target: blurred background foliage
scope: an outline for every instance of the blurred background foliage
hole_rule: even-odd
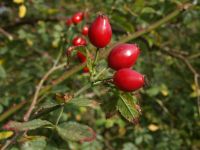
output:
[[[190,149],[195,150],[200,149],[200,124],[196,100],[200,93],[195,91],[194,75],[181,59],[172,56],[161,49],[168,49],[171,53],[180,55],[187,59],[198,72],[200,71],[200,3],[196,0],[191,1],[177,0],[88,0],[18,0],[0,0],[0,24],[1,28],[0,41],[0,113],[2,114],[8,109],[24,101],[29,101],[31,96],[34,92],[36,84],[52,65],[56,58],[58,53],[58,47],[61,35],[67,28],[65,24],[66,18],[79,11],[84,11],[88,12],[88,18],[81,24],[77,26],[78,30],[85,24],[91,22],[99,11],[104,13],[109,16],[113,30],[112,44],[121,37],[128,35],[146,27],[164,17],[171,12],[177,9],[178,6],[185,2],[191,3],[194,6],[185,11],[169,22],[152,31],[136,39],[129,41],[129,43],[137,43],[141,49],[141,54],[134,68],[147,76],[150,84],[142,90],[138,96],[140,100],[142,111],[139,124],[135,125],[126,121],[123,117],[115,115],[107,120],[104,110],[98,104],[110,104],[114,103],[115,98],[105,87],[101,86],[94,87],[82,92],[78,98],[87,101],[79,105],[78,104],[66,106],[60,121],[74,120],[88,125],[94,129],[97,134],[97,139],[93,142],[78,143],[72,142],[67,143],[52,133],[47,130],[37,130],[32,133],[34,135],[42,135],[49,138],[40,138],[39,142],[41,149],[70,149],[93,150],[109,149],[110,150],[131,150],[148,149],[167,150]],[[42,97],[45,102],[54,101],[55,93],[74,93],[88,85],[88,75],[80,71],[55,87],[47,94]],[[26,109],[24,107],[7,118],[1,120],[1,125],[5,124],[8,120],[21,120]],[[68,38],[66,48],[71,45],[71,39],[78,34],[75,29],[71,29],[67,34]],[[56,121],[59,111],[56,110],[43,117],[53,122]],[[64,70],[60,70],[52,75],[46,84],[50,83],[62,74]],[[100,62],[100,68],[106,67],[105,59]],[[20,145],[13,145],[12,150],[18,150]],[[73,60],[72,66],[79,65],[77,61]],[[66,61],[65,53],[63,52],[62,62]],[[26,144],[20,148],[27,149]],[[108,72],[107,75],[112,75],[113,72]],[[6,140],[1,140],[2,144]],[[93,103],[87,102],[93,100]],[[33,144],[38,144],[37,141]]]

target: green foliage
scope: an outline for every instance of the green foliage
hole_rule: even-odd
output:
[[[120,93],[119,98],[117,105],[117,108],[124,118],[125,117],[128,121],[133,122],[139,118],[139,114],[140,114],[139,110],[137,110],[137,99],[135,97],[128,93],[129,94],[125,93]]]
[[[34,137],[30,137],[32,138],[26,141],[23,141],[23,144],[21,146],[21,150],[44,150],[46,146],[46,144],[45,137],[40,137],[42,136],[38,137],[40,136],[36,136]]]
[[[159,150],[200,149],[200,125],[196,99],[200,94],[196,90],[196,86],[194,82],[194,75],[182,59],[175,56],[180,55],[187,59],[196,72],[200,73],[199,51],[200,47],[200,3],[196,0],[191,1],[179,0],[156,0],[92,0],[82,1],[58,0],[54,1],[40,0],[27,0],[20,4],[15,3],[11,0],[0,1],[0,118],[2,126],[8,125],[18,131],[32,130],[27,132],[27,136],[20,136],[9,148],[13,150],[25,149],[35,150],[46,149],[50,150],[75,149],[87,150],[102,149],[128,150],[151,149]],[[128,43],[137,43],[141,50],[141,54],[133,68],[146,76],[148,85],[140,90],[130,94],[118,92],[112,84],[93,85],[90,81],[90,75],[79,70],[71,73],[69,77],[58,84],[55,84],[56,80],[81,64],[76,58],[76,51],[80,50],[87,55],[88,63],[91,71],[93,61],[88,55],[95,55],[95,48],[88,43],[87,49],[79,47],[73,51],[70,58],[66,57],[65,50],[69,47],[74,36],[79,35],[83,25],[90,24],[99,11],[105,13],[110,19],[113,31],[112,44],[122,39],[126,39],[127,35],[135,35],[147,27],[179,9],[184,2],[190,3],[191,7],[182,11],[174,18],[147,33],[141,35],[135,39],[131,39]],[[39,94],[38,102],[28,122],[21,121],[29,106],[38,84],[43,76],[55,63],[60,50],[60,43],[64,46],[59,63],[65,63],[69,60],[69,65],[56,71],[45,81]],[[115,72],[107,68],[106,59],[99,59],[94,75],[98,75],[99,80],[112,77]],[[88,11],[88,18],[76,26],[67,27],[65,23],[66,19],[78,11]],[[24,18],[19,17],[18,12],[21,5],[25,6],[27,10]],[[0,147],[16,135],[9,134],[9,139],[6,137],[1,140]],[[109,50],[109,46],[99,52],[101,56]],[[61,97],[57,100],[56,95],[61,93]],[[16,121],[8,123],[11,119]],[[63,112],[59,111],[63,106]],[[20,105],[20,110],[16,108]],[[96,132],[96,138],[93,137]]]
[[[38,119],[34,119],[36,120],[32,120],[27,122],[22,122],[10,121],[7,125],[6,123],[5,128],[17,131],[23,131],[32,130],[48,125],[52,125],[49,121]]]
[[[88,126],[79,124],[75,122],[69,122],[67,123],[63,123],[57,126],[56,129],[56,130],[62,139],[66,141],[70,140],[73,141],[92,141],[96,138],[95,135],[94,131],[90,128]]]

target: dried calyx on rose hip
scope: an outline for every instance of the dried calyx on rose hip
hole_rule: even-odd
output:
[[[89,29],[88,36],[90,41],[94,46],[98,48],[102,48],[108,45],[111,39],[112,35],[112,29],[110,24],[109,21],[108,17],[104,15],[99,15],[92,23]]]
[[[116,72],[113,77],[113,81],[116,87],[121,90],[127,92],[131,92],[137,90],[143,86],[145,82],[144,77],[143,75],[135,71],[128,68],[123,68],[125,69],[121,69]]]
[[[108,57],[108,66],[113,69],[116,70],[118,70],[124,68],[128,68],[132,67],[135,63],[140,53],[140,51],[139,47],[135,44],[119,44],[113,48],[110,53]]]
[[[76,13],[72,16],[72,20],[74,24],[77,24],[81,22],[84,18],[84,13],[82,12],[78,12]]]
[[[73,46],[86,46],[87,44],[86,40],[83,38],[79,36],[77,36],[73,39],[72,44],[73,42]]]

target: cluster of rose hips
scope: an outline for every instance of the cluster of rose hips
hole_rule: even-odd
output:
[[[113,77],[113,82],[117,88],[123,91],[128,92],[134,91],[142,87],[145,83],[143,75],[131,69],[131,68],[135,63],[140,53],[140,51],[139,47],[135,44],[117,44],[111,51],[108,57],[108,66],[114,70],[116,70],[116,71]],[[96,48],[97,46],[97,51],[101,48],[102,48],[106,47],[109,43],[112,37],[112,29],[107,16],[103,15],[99,15],[92,23],[89,28],[84,27],[82,31],[83,36],[88,34],[88,36],[90,41]],[[84,13],[77,13],[69,20],[67,20],[67,24],[69,25],[72,23],[76,24],[80,22],[84,17]],[[73,40],[73,45],[76,46],[86,46],[87,44],[86,40],[84,38],[80,37],[75,37]],[[78,57],[82,63],[86,61],[86,56],[78,50],[77,55]],[[85,71],[89,71],[87,67],[84,68]]]
[[[76,47],[79,46],[86,46],[87,44],[87,42],[84,37],[82,37],[88,35],[89,26],[88,25],[84,25],[86,26],[83,26],[81,33],[82,35],[84,36],[77,36],[72,40],[72,44],[74,47],[69,47],[67,50],[67,55],[70,55],[71,51]],[[77,12],[79,13],[75,13],[70,19],[69,17],[66,21],[66,25],[68,26],[71,26],[72,24],[76,25],[78,24],[84,19],[85,15],[83,12]],[[77,51],[77,57],[81,63],[82,63],[86,62],[87,58],[86,57],[81,51]],[[85,73],[89,72],[89,70],[87,66],[83,68],[83,72],[85,72]]]
[[[116,72],[114,75],[113,80],[114,83],[120,90],[128,92],[134,91],[140,88],[144,85],[144,76],[137,72],[131,69],[131,68],[135,63],[140,53],[140,50],[137,45],[133,44],[119,44],[113,48],[110,53],[108,57],[108,63],[109,67],[117,71]]]

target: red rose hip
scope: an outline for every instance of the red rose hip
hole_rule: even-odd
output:
[[[83,68],[83,71],[84,73],[88,73],[89,72],[89,68],[87,66]]]
[[[121,44],[117,45],[117,46],[113,48],[108,57],[108,66],[113,69],[116,70],[118,70],[124,68],[128,68],[132,67],[135,63],[140,53],[140,49],[136,46],[138,45],[132,44]]]
[[[87,34],[88,36],[89,27],[88,26],[84,26],[82,30],[82,34],[86,36]]]
[[[84,63],[86,61],[86,57],[82,52],[78,51],[77,53],[77,57],[81,63]]]
[[[86,40],[83,38],[78,36],[74,38],[72,42],[73,44],[73,46],[86,46],[87,44]]]
[[[82,12],[78,12],[76,13],[72,16],[72,20],[74,24],[78,24],[79,23],[83,20],[84,16],[84,13]]]
[[[128,68],[123,68],[125,69],[121,69],[117,71],[114,75],[113,79],[114,83],[118,89],[119,89],[126,92],[130,92],[136,90],[140,88],[144,85],[145,81],[144,83],[144,76],[137,72]]]
[[[89,29],[89,33],[88,34],[90,42],[96,47],[98,48],[102,48],[109,44],[110,41],[112,36],[112,31],[111,26],[109,22],[109,19],[105,16],[103,15],[99,15],[96,19],[91,25]]]
[[[72,18],[68,18],[66,21],[66,25],[69,26],[73,23],[72,20]]]
[[[77,53],[77,57],[81,63],[82,63],[86,62],[87,58],[86,57],[82,52],[78,51]],[[89,69],[86,65],[83,69],[84,74],[85,73],[89,72]]]

